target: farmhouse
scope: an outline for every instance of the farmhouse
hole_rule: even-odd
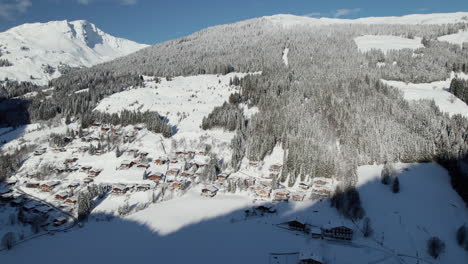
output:
[[[145,169],[147,169],[151,166],[147,163],[139,163],[135,166],[138,168]]]
[[[88,178],[86,178],[82,181],[86,184],[88,184],[94,181],[92,178],[86,177]]]
[[[27,211],[30,211],[36,207],[40,205],[40,203],[38,203],[38,202],[34,200],[31,200],[27,202],[23,205],[23,209]]]
[[[263,187],[263,186],[260,188],[253,189],[256,191],[254,191],[256,195],[263,198],[267,198],[270,197],[271,191],[272,191],[271,188],[267,187]],[[261,185],[256,185],[259,186]]]
[[[125,160],[123,161],[122,162],[119,168],[122,169],[126,169],[131,168],[134,164],[134,162],[133,161]]]
[[[26,183],[25,187],[28,188],[39,188],[40,186],[40,184],[35,182],[30,182]]]
[[[91,169],[90,171],[89,169],[88,176],[91,177],[95,177],[99,175],[102,171],[102,169]]]
[[[75,204],[77,203],[77,198],[75,197],[68,197],[65,201],[66,203]]]
[[[39,205],[41,206],[37,206],[33,208],[33,211],[37,213],[39,213],[45,215],[50,211],[54,209],[47,205]]]
[[[221,181],[225,181],[229,176],[230,175],[226,173],[222,173],[217,175],[217,180]]]
[[[213,197],[217,194],[218,188],[212,185],[208,186],[206,186],[206,187],[202,189],[201,194],[202,196],[209,197]]]
[[[179,176],[190,177],[193,175],[193,174],[187,171],[184,171],[180,173]]]
[[[55,199],[60,200],[65,200],[69,196],[67,192],[59,192],[61,193],[57,193],[55,196]]]
[[[353,234],[353,230],[345,225],[328,224],[323,227],[322,228],[322,233],[324,237],[326,237],[344,240],[352,240]]]
[[[309,188],[309,186],[307,184],[303,183],[299,183],[298,187],[303,190],[308,190]]]
[[[159,172],[155,172],[157,173],[152,174],[147,177],[147,179],[154,181],[154,182],[159,183],[162,179],[163,181],[164,174]]]
[[[248,165],[253,168],[257,167],[258,166],[258,162],[256,161],[249,161]]]
[[[281,164],[274,164],[270,166],[269,170],[272,172],[279,172],[281,170],[282,166]]]
[[[154,163],[157,165],[163,165],[167,162],[167,158],[164,158],[160,157],[156,159],[155,158]]]
[[[171,185],[172,188],[175,189],[184,189],[182,188],[183,186],[182,182],[176,181],[177,182],[173,182]]]
[[[80,170],[83,172],[87,172],[93,168],[90,166],[82,166]]]
[[[55,226],[59,226],[65,224],[67,222],[67,218],[63,216],[55,218],[53,220],[53,225]]]
[[[128,191],[128,187],[124,185],[120,184],[118,185],[113,186],[112,191],[112,193],[117,194],[124,194]]]
[[[41,191],[45,192],[49,192],[53,190],[56,186],[60,184],[60,182],[58,181],[51,181],[40,185]]]
[[[289,229],[299,231],[308,232],[308,229],[307,225],[297,220],[293,220],[285,223]]]
[[[274,197],[274,201],[288,201],[289,199],[289,191],[288,191],[285,189],[281,189],[276,191],[275,190]]]

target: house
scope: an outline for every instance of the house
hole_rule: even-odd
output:
[[[56,148],[52,148],[52,151],[57,153],[60,152],[66,152],[66,149],[62,147],[54,147]]]
[[[88,184],[94,181],[92,178],[86,177],[88,178],[86,178],[82,181],[86,184]]]
[[[96,127],[100,127],[101,125],[101,123],[97,121],[96,121],[92,123],[91,126]]]
[[[13,195],[13,193],[6,193],[1,195],[0,196],[0,200],[4,202],[8,202],[13,200],[15,199]]]
[[[138,131],[143,129],[144,127],[144,126],[140,124],[141,125],[135,125],[134,128],[135,130],[139,130]]]
[[[20,197],[16,198],[10,201],[11,206],[18,207],[22,205],[24,201],[23,197]]]
[[[68,199],[68,195],[69,196],[67,192],[59,192],[61,193],[57,193],[55,196],[55,199],[60,200],[66,200],[67,197]]]
[[[89,147],[87,146],[82,146],[80,147],[79,147],[78,151],[80,152],[84,152],[82,153],[89,151]],[[85,139],[84,137],[82,140]]]
[[[68,197],[65,201],[66,203],[75,204],[77,203],[77,198],[75,197]]]
[[[308,190],[309,188],[309,186],[307,184],[303,183],[299,183],[298,187],[303,190]]]
[[[271,179],[276,177],[277,178],[279,174],[278,172],[270,172],[270,173],[263,176],[264,178],[268,178]]]
[[[201,151],[199,151],[195,154],[198,155],[203,155],[201,156],[206,155],[206,152],[202,151]]]
[[[353,234],[353,229],[341,224],[328,224],[322,227],[322,234],[325,238],[326,237],[343,240],[352,240]]]
[[[178,162],[178,160],[176,159],[171,159],[170,162],[172,164],[177,164]]]
[[[164,165],[167,161],[167,159],[159,157],[160,158],[155,159],[154,162],[156,165]]]
[[[123,161],[122,162],[119,168],[122,169],[126,169],[131,168],[134,164],[134,162],[133,161],[125,160]]]
[[[209,197],[213,197],[217,194],[218,188],[212,185],[209,185],[202,189],[201,194],[202,196]]]
[[[143,185],[139,185],[136,187],[137,191],[145,191],[150,190],[150,185],[148,184],[141,184]]]
[[[289,229],[297,231],[308,232],[308,228],[307,225],[297,220],[293,220],[285,223]]]
[[[67,187],[67,188],[72,189],[77,189],[75,188],[79,187],[80,184],[78,183],[70,183]]]
[[[138,168],[145,169],[147,169],[151,166],[147,163],[139,163],[135,166]]]
[[[11,178],[7,178],[9,179],[6,179],[4,183],[9,186],[14,186],[18,181],[18,180]]]
[[[91,177],[97,177],[102,171],[102,169],[91,169],[90,171],[89,169],[88,176]]]
[[[72,158],[69,158],[65,159],[64,164],[70,164],[75,162],[79,159],[75,157]]]
[[[281,190],[276,190],[274,194],[274,201],[288,201],[289,199],[289,191],[288,191],[284,189],[279,189]]]
[[[74,172],[79,170],[80,168],[77,166],[74,166],[66,168],[66,172]]]
[[[149,153],[147,152],[140,152],[139,156],[141,157],[139,158],[143,158],[147,157]]]
[[[67,218],[63,216],[59,216],[61,217],[54,218],[53,221],[53,225],[55,226],[59,226],[65,224],[67,222]]]
[[[157,183],[158,183],[163,180],[164,176],[164,174],[159,172],[155,172],[157,173],[152,174],[147,177],[148,180],[151,180]]]
[[[187,171],[184,171],[180,173],[179,176],[187,177],[191,177],[193,174]]]
[[[46,148],[42,148],[42,149],[35,150],[34,153],[35,156],[39,156],[45,154],[46,152]]]
[[[27,188],[39,188],[40,186],[40,184],[35,182],[27,182],[25,186]]]
[[[300,256],[300,260],[299,260],[298,264],[323,264],[324,262],[323,258],[319,255],[314,253],[309,253],[311,254],[305,254]]]
[[[82,166],[80,170],[83,172],[87,172],[93,168],[90,166]]]
[[[310,228],[309,226],[309,231],[310,235],[314,238],[323,238],[322,231],[323,230],[319,227],[315,226],[311,226]]]
[[[312,189],[312,193],[316,194],[317,195],[325,197],[329,197],[331,194],[332,192],[333,191],[325,187],[321,187],[323,188],[314,188]]]
[[[31,201],[28,201],[24,204],[22,208],[27,211],[31,211],[36,207],[40,205],[40,203],[38,203],[38,202],[34,200],[29,200]]]
[[[227,179],[229,176],[230,175],[226,173],[222,173],[217,175],[217,180],[222,181],[228,180]]]
[[[179,169],[177,168],[172,168],[166,171],[166,175],[172,175],[176,176],[179,172]]]
[[[182,188],[183,186],[182,182],[176,181],[177,182],[173,182],[171,185],[172,188],[175,189],[184,189]]]
[[[260,212],[261,213],[276,213],[276,209],[271,208],[273,207],[269,207],[262,205],[255,207],[255,210]]]
[[[9,188],[5,187],[0,187],[0,195],[6,194],[11,192],[13,191]]]
[[[253,168],[257,167],[258,166],[258,162],[256,161],[249,161],[248,165]]]
[[[99,156],[104,154],[105,153],[101,150],[96,150],[95,153],[96,156]]]
[[[112,191],[112,193],[117,194],[124,194],[128,191],[128,187],[124,185],[120,184],[113,186]]]
[[[57,174],[60,174],[66,171],[67,169],[67,168],[63,166],[59,166],[59,167],[54,168],[54,172]]]
[[[271,191],[272,191],[271,188],[267,187],[261,187],[263,188],[259,188],[255,189],[255,192],[256,196],[263,197],[261,198],[266,198],[270,197]]]
[[[281,164],[274,164],[270,166],[269,170],[272,172],[279,172],[281,170],[282,166]]]
[[[293,193],[292,196],[292,200],[295,201],[303,201],[305,197],[305,194],[303,193],[299,193],[300,192],[296,193]]]
[[[41,206],[37,206],[32,209],[34,212],[39,213],[43,215],[45,215],[50,211],[54,209],[47,205],[39,205]]]
[[[58,181],[51,181],[40,185],[40,187],[41,191],[45,192],[49,192],[53,190],[54,188],[60,184],[60,182]]]

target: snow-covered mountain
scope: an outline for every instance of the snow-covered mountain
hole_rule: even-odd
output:
[[[148,46],[125,39],[114,37],[102,31],[93,24],[83,20],[71,21],[54,21],[43,23],[24,24],[0,33],[0,59],[8,60],[12,65],[5,67],[0,67],[0,79],[8,78],[20,81],[29,81],[40,84],[44,84],[49,80],[58,77],[72,67],[87,67],[123,56]]]

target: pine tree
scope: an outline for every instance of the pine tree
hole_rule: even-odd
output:
[[[399,179],[398,177],[393,181],[392,188],[392,192],[395,193],[399,193],[400,189]]]

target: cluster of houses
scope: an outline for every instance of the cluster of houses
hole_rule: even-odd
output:
[[[314,238],[318,238],[322,239],[326,238],[330,239],[345,240],[350,241],[353,237],[353,229],[346,225],[341,223],[333,224],[335,223],[329,223],[325,225],[320,227],[301,222],[297,220],[293,220],[291,221],[279,224],[280,227],[284,227],[291,230],[302,232],[309,235]]]

